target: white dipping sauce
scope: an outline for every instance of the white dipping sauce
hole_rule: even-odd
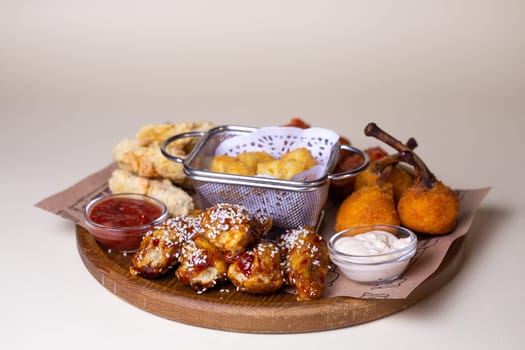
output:
[[[352,236],[343,237],[336,242],[335,247],[338,250],[346,254],[353,255],[366,256],[383,254],[397,250],[408,246],[410,242],[410,238],[398,238],[394,235],[385,231],[376,230]]]
[[[367,283],[386,282],[393,280],[400,276],[406,268],[411,258],[415,253],[415,248],[411,251],[395,252],[410,245],[410,238],[398,238],[394,235],[388,232],[379,230],[375,230],[353,236],[348,236],[342,237],[335,242],[334,249],[348,256],[340,256],[336,258],[336,263],[344,274],[349,278],[355,281]]]

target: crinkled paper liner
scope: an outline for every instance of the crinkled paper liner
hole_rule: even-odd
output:
[[[484,188],[457,191],[461,201],[457,226],[454,231],[446,235],[431,237],[426,236],[419,240],[416,254],[405,273],[398,279],[389,283],[365,285],[353,282],[341,275],[336,268],[330,275],[330,282],[324,297],[346,296],[360,298],[402,299],[407,297],[411,292],[437,270],[453,242],[467,233],[473,221],[475,214],[481,203],[490,190],[490,187]],[[37,207],[68,219],[81,226],[84,226],[83,211],[89,201],[103,194],[109,193],[107,182],[113,170],[117,168],[117,163],[112,163],[103,169],[89,176],[72,186],[37,203]],[[322,227],[321,232],[327,240],[333,232],[333,225],[337,204],[329,202],[326,207],[326,213]]]

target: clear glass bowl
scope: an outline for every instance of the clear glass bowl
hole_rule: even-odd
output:
[[[351,280],[362,283],[385,283],[390,282],[398,278],[406,269],[411,259],[416,254],[417,240],[417,236],[410,230],[404,227],[389,225],[367,225],[348,229],[338,232],[331,237],[328,242],[328,246],[330,257],[333,263],[336,264],[343,274]],[[387,232],[399,239],[403,239],[404,245],[401,247],[391,247],[387,252],[373,252],[374,248],[369,252],[352,253],[346,250],[342,243],[345,238],[377,230]],[[380,246],[382,242],[375,242]]]
[[[155,226],[160,224],[167,218],[168,214],[166,205],[158,199],[142,194],[125,193],[123,194],[114,194],[98,197],[91,201],[86,207],[84,212],[85,224],[86,229],[92,234],[99,244],[105,248],[124,253],[133,252],[137,250],[143,235]]]

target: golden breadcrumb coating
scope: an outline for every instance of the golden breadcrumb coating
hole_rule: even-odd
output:
[[[397,203],[406,189],[413,185],[414,181],[414,176],[407,170],[403,167],[398,165],[392,165],[394,166],[389,176],[385,180],[393,185],[394,198]],[[357,189],[365,186],[374,185],[377,181],[380,175],[371,170],[373,163],[366,170],[358,174],[355,178],[354,189]]]
[[[350,194],[341,204],[337,210],[335,224],[335,230],[340,231],[348,228],[365,225],[382,224],[399,225],[400,223],[394,199],[393,185],[388,183],[379,184],[361,187]]]
[[[177,163],[166,158],[162,153],[159,147],[148,147],[140,146],[138,141],[133,139],[123,139],[113,147],[113,156],[119,167],[139,176],[156,179],[161,178],[165,178],[181,185],[188,186],[188,181],[184,173],[182,164]],[[186,152],[172,148],[170,152],[175,155],[185,159]]]
[[[399,201],[398,206],[398,212],[402,225],[418,232],[437,235],[446,234],[452,231],[456,224],[459,211],[460,203],[458,196],[452,189],[445,185],[440,181],[436,181],[435,186],[430,190],[420,186],[413,186],[407,189]]]

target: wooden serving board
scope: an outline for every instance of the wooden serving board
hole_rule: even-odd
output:
[[[382,318],[407,308],[435,291],[451,279],[460,268],[465,248],[465,238],[461,237],[453,243],[438,270],[420,285],[405,299],[359,299],[346,297],[323,298],[318,300],[298,302],[292,294],[283,292],[266,295],[252,295],[236,291],[233,285],[229,284],[199,295],[187,286],[179,283],[172,273],[158,279],[150,280],[131,276],[128,270],[130,263],[130,256],[106,252],[83,227],[77,226],[76,231],[78,249],[82,260],[92,275],[109,291],[133,305],[150,313],[178,322],[209,328],[230,331],[256,333],[295,333],[327,330],[352,326]]]

